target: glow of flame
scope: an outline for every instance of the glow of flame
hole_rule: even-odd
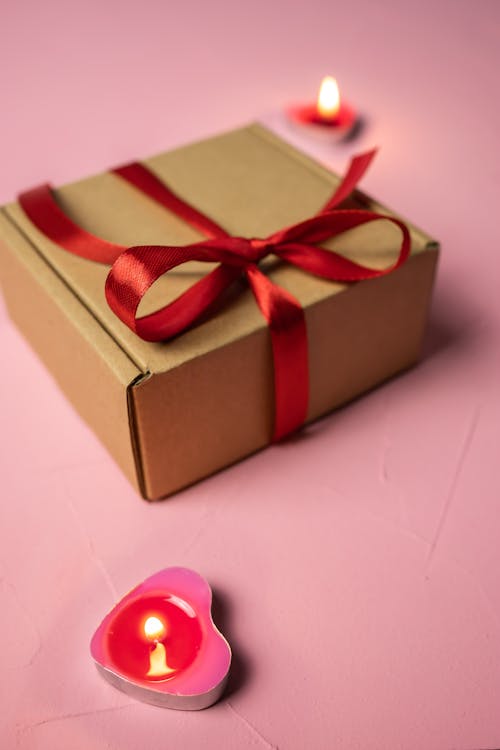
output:
[[[335,79],[329,75],[323,78],[319,91],[317,103],[318,112],[321,117],[332,120],[338,115],[340,107],[340,97],[338,85]]]
[[[144,632],[147,638],[152,641],[156,641],[164,637],[166,632],[166,629],[164,624],[159,618],[154,616],[149,616],[146,620],[144,624]]]

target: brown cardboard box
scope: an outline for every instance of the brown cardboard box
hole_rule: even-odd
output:
[[[108,268],[72,255],[50,242],[28,220],[17,203],[0,210],[0,276],[10,314],[73,403],[145,498],[158,499],[202,478],[265,446],[270,440],[273,417],[273,370],[269,332],[249,289],[242,283],[208,320],[167,344],[144,343],[116,318],[106,304],[103,290]],[[438,243],[411,226],[412,253],[408,262],[390,275],[348,286],[318,279],[284,263],[264,262],[271,278],[298,298],[305,310],[310,350],[310,398],[308,420],[315,419],[413,364],[418,357],[437,259]],[[314,214],[327,200],[338,178],[260,126],[254,125],[145,160],[174,190],[234,235],[262,237]],[[124,245],[189,243],[199,239],[194,230],[115,176],[104,173],[58,189],[57,196],[64,209],[77,223],[96,235]],[[360,227],[325,244],[360,262],[381,267],[390,264],[397,254],[399,233],[388,221]],[[142,314],[159,307],[209,270],[209,265],[193,263],[180,267],[156,284],[139,310]],[[360,192],[355,197],[360,206],[390,213]]]

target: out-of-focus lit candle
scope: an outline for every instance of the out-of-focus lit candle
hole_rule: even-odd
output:
[[[317,101],[317,117],[319,121],[329,123],[334,121],[338,116],[340,109],[340,95],[338,85],[336,79],[330,76],[326,76],[322,81],[319,91]]]
[[[330,76],[326,76],[321,83],[316,102],[293,106],[287,109],[287,113],[292,122],[342,139],[351,132],[357,120],[355,111],[341,97],[336,79]]]
[[[220,697],[226,682],[231,659],[230,647],[213,623],[211,615],[211,590],[207,582],[195,572],[184,568],[168,568],[150,577],[123,598],[105,618],[97,630],[91,642],[91,652],[99,670],[108,681],[125,692],[141,700],[161,706],[190,710],[208,707]]]

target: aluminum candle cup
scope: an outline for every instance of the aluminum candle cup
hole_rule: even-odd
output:
[[[167,568],[148,578],[124,597],[104,619],[92,638],[91,654],[99,671],[112,684],[124,692],[142,701],[164,707],[188,710],[204,709],[216,702],[224,690],[231,662],[231,651],[228,643],[215,626],[211,615],[212,593],[209,585],[200,575],[186,568]]]

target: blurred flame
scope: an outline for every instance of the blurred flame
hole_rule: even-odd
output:
[[[320,86],[317,103],[317,107],[319,115],[326,119],[334,119],[338,114],[340,107],[340,97],[338,85],[336,79],[330,76],[324,77]]]

